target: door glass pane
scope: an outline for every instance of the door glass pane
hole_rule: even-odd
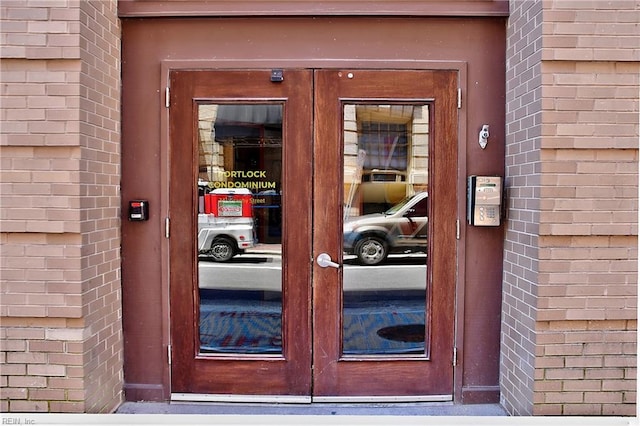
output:
[[[199,331],[200,353],[282,354],[282,267],[281,256],[282,204],[282,104],[247,104],[198,104],[198,227],[197,231],[198,261]]]
[[[427,297],[427,236],[429,140],[429,105],[393,105],[345,104],[343,111],[344,174],[343,297],[342,320],[342,354],[362,356],[400,355],[428,356]]]

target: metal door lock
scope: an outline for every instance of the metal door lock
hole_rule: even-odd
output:
[[[317,263],[320,267],[324,268],[331,267],[335,268],[339,268],[340,266],[339,264],[332,261],[330,255],[326,253],[322,253],[318,255],[317,259]]]

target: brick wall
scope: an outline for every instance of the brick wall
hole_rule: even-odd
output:
[[[514,414],[571,415],[635,415],[637,250],[638,138],[640,54],[639,11],[634,0],[622,0],[614,3],[569,1],[511,2],[512,14],[509,27],[507,126],[507,181],[510,186],[510,211],[505,258],[505,285],[502,366],[503,403]],[[523,109],[524,98],[539,100],[538,108]],[[531,40],[537,40],[542,50],[526,55]],[[524,389],[533,382],[529,395]]]
[[[504,264],[501,363],[501,402],[510,413],[517,414],[530,414],[533,409],[533,398],[535,358],[536,301],[538,292],[539,269],[538,258],[540,215],[540,164],[542,85],[541,79],[542,13],[542,2],[524,1],[512,1],[507,35],[506,116],[505,184],[508,189],[508,203],[509,212],[505,242]]]
[[[0,6],[2,41],[0,51],[2,131],[0,137],[0,199],[2,215],[0,219],[1,305],[1,411],[48,412],[110,412],[122,401],[122,347],[119,250],[120,201],[119,197],[120,153],[119,116],[120,112],[119,23],[116,14],[116,1],[59,1],[4,0]]]

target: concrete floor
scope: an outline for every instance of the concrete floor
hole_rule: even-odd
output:
[[[323,403],[301,404],[255,404],[233,403],[191,403],[177,402],[169,403],[147,402],[126,402],[117,410],[117,414],[183,414],[236,415],[268,415],[331,416],[471,416],[508,416],[501,406],[497,404],[481,404],[463,405],[459,404],[430,402],[426,403],[409,403],[343,404]]]

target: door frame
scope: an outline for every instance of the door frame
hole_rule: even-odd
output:
[[[465,277],[466,275],[464,257],[465,249],[465,231],[464,220],[466,208],[464,193],[466,187],[467,153],[466,144],[463,139],[467,132],[467,113],[466,102],[461,102],[466,96],[468,90],[467,85],[467,61],[394,61],[391,68],[389,62],[377,60],[280,60],[276,61],[268,60],[168,60],[160,61],[161,85],[158,92],[163,99],[169,96],[169,76],[171,71],[188,69],[209,70],[296,68],[330,69],[345,68],[367,70],[371,69],[416,70],[426,71],[435,70],[450,70],[458,72],[458,90],[459,94],[457,131],[458,133],[456,186],[458,195],[456,215],[459,221],[456,255],[457,260],[453,319],[454,317],[454,349],[457,353],[457,361],[453,370],[453,401],[462,402],[464,366],[463,362]],[[163,346],[167,351],[167,362],[165,372],[165,387],[173,400],[212,400],[231,401],[236,399],[223,397],[210,399],[208,395],[189,394],[188,396],[171,394],[171,334],[169,296],[169,245],[166,237],[162,242],[160,250],[163,261],[162,272],[163,289],[162,298],[162,316]],[[169,109],[165,108],[160,117],[161,131],[160,144],[161,148],[160,155],[161,174],[160,210],[164,218],[169,216]],[[243,397],[243,401],[249,400],[259,402],[283,402],[280,398]],[[294,398],[285,402],[309,402],[308,398]],[[375,398],[366,397],[366,401],[375,401]]]

